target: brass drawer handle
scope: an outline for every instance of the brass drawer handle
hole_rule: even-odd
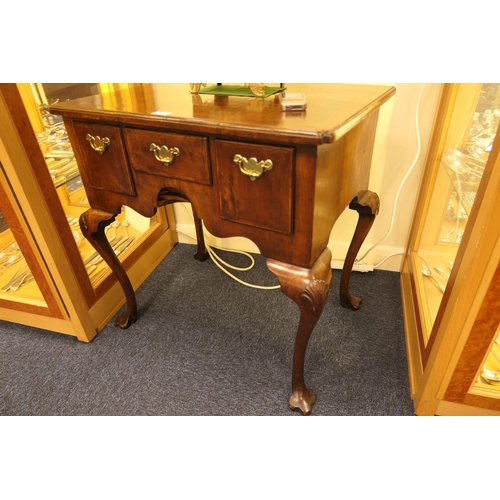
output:
[[[273,165],[272,161],[268,159],[267,160],[257,161],[257,159],[253,157],[248,160],[244,157],[238,154],[236,154],[233,161],[238,165],[242,173],[248,176],[252,182],[253,181],[262,176],[264,172],[268,171],[272,169]]]
[[[111,142],[109,138],[105,137],[101,139],[99,136],[95,136],[95,137],[90,134],[86,134],[86,139],[90,144],[93,150],[97,151],[98,153],[102,155],[110,144]]]
[[[177,147],[169,148],[166,146],[159,146],[152,142],[150,146],[150,151],[153,151],[157,160],[164,164],[165,166],[169,166],[174,161],[176,157],[180,155],[180,151]]]

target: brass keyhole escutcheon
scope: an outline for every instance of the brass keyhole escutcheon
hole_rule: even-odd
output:
[[[97,151],[98,153],[102,155],[110,144],[111,140],[107,137],[102,138],[102,139],[98,136],[92,136],[91,134],[87,134],[86,139],[90,144],[93,150]]]
[[[150,147],[150,151],[153,151],[156,159],[166,166],[169,166],[174,161],[176,157],[180,155],[180,151],[177,147],[169,148],[164,145],[160,147],[154,143],[151,143]]]
[[[242,156],[243,155],[236,154],[233,160],[239,167],[241,172],[249,177],[252,182],[259,178],[267,171],[272,170],[273,164],[270,159],[259,161],[254,157],[248,159]]]

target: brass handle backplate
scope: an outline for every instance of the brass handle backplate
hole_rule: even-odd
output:
[[[176,157],[180,155],[180,151],[177,147],[169,148],[166,146],[159,146],[152,142],[150,146],[150,151],[154,152],[156,159],[166,166],[168,166],[174,161]]]
[[[92,136],[91,134],[87,134],[86,139],[90,144],[93,150],[97,151],[98,153],[102,155],[110,144],[111,140],[107,137],[102,138],[102,139],[98,136]]]
[[[254,181],[263,175],[263,173],[272,169],[273,165],[272,161],[268,159],[267,160],[257,161],[257,159],[253,157],[247,160],[246,158],[236,153],[233,160],[239,167],[241,172],[249,177],[251,181]]]

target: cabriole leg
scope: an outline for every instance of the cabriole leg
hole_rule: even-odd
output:
[[[80,225],[82,232],[85,237],[103,258],[117,278],[124,292],[126,298],[127,308],[115,321],[115,326],[125,329],[137,320],[137,305],[135,293],[130,281],[126,273],[111,246],[105,234],[105,227],[115,220],[116,214],[90,208],[80,216]]]
[[[331,253],[329,249],[325,249],[317,261],[311,269],[303,268],[268,259],[267,266],[277,277],[281,286],[281,290],[299,306],[301,314],[294,347],[292,374],[292,392],[289,402],[289,407],[293,410],[299,410],[305,415],[309,415],[316,398],[315,394],[306,387],[304,380],[304,363],[308,342],[314,328],[321,315],[328,296],[332,276],[331,265]]]
[[[340,302],[343,307],[349,308],[355,310],[359,309],[362,299],[359,297],[351,296],[349,292],[349,282],[354,262],[359,250],[367,235],[372,225],[379,210],[379,198],[376,193],[369,191],[361,191],[352,201],[349,205],[349,208],[357,211],[359,216],[357,225],[349,248],[346,257],[342,271],[340,285]]]
[[[196,211],[194,207],[192,207],[193,212],[193,216],[195,228],[197,239],[197,251],[194,258],[200,261],[206,261],[209,257],[205,244],[202,221],[197,215]]]

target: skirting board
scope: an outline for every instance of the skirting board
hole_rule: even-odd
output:
[[[402,260],[404,249],[390,246],[377,246],[366,257],[362,263],[355,263],[352,270],[363,272],[374,270],[374,265],[378,269],[390,271],[399,272]],[[228,238],[223,239],[208,235],[206,238],[209,245],[230,251],[233,250],[243,251],[256,254],[260,253],[258,247],[251,241],[245,238],[240,237]],[[330,240],[328,246],[332,252],[332,269],[341,269],[343,265],[343,261],[347,252],[350,242]],[[195,244],[196,242],[194,225],[190,224],[177,223],[178,243]],[[358,255],[363,255],[372,245],[363,245]]]

